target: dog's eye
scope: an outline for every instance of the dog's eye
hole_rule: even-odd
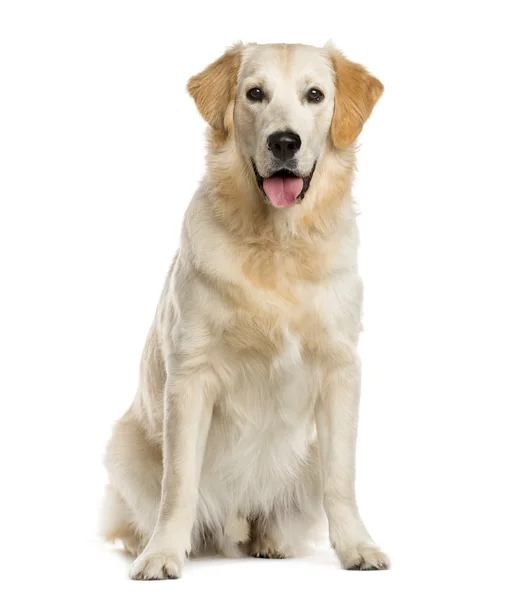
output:
[[[263,100],[264,98],[264,94],[261,88],[255,87],[248,90],[247,94],[247,98],[252,101],[259,102]]]
[[[318,89],[316,88],[312,88],[308,91],[307,96],[307,100],[310,102],[317,103],[321,102],[324,98],[324,94]]]

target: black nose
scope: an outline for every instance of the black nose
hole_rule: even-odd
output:
[[[275,157],[283,161],[287,160],[293,157],[300,148],[301,146],[301,140],[298,134],[288,131],[283,132],[276,132],[268,136],[267,141],[267,145]]]

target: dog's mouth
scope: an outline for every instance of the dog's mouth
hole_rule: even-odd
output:
[[[274,172],[268,177],[262,177],[258,171],[254,161],[252,163],[258,186],[262,192],[266,200],[273,206],[277,208],[285,208],[290,207],[302,201],[308,189],[315,170],[316,162],[307,176],[303,176],[293,171],[286,169],[281,169]]]

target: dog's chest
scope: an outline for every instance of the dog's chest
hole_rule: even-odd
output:
[[[293,287],[296,301],[288,303],[281,308],[267,309],[273,297],[267,295],[267,303],[258,302],[249,307],[231,312],[222,331],[219,361],[219,367],[225,375],[225,392],[219,408],[231,423],[250,423],[260,430],[282,427],[292,429],[310,420],[317,395],[324,361],[328,354],[334,353],[334,347],[342,337],[341,331],[343,319],[339,319],[338,299],[342,297],[333,286],[302,285]]]
[[[225,353],[224,358],[228,363],[230,374],[221,408],[227,418],[244,423],[249,422],[260,428],[267,429],[280,420],[291,425],[296,426],[306,418],[313,409],[315,380],[306,352],[306,345],[300,330],[289,323],[283,323],[277,318],[252,315],[252,317],[233,321],[223,335],[223,341]]]
[[[304,356],[300,337],[284,329],[278,337],[278,345],[274,340],[266,340],[267,346],[272,346],[273,352],[263,352],[260,339],[251,348],[248,339],[244,349],[236,346],[236,355],[231,354],[229,367],[232,371],[232,378],[215,408],[211,428],[210,447],[215,449],[209,457],[211,468],[219,477],[239,482],[247,480],[256,482],[260,476],[266,483],[269,478],[278,481],[284,476],[285,469],[302,459],[305,455],[313,435],[313,414],[317,390],[316,379]]]

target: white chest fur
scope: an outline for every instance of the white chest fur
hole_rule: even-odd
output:
[[[213,416],[205,459],[209,475],[204,485],[215,488],[215,494],[226,494],[239,496],[238,501],[249,505],[256,504],[266,497],[265,490],[269,484],[275,490],[287,487],[289,479],[305,458],[314,439],[313,410],[317,389],[310,368],[303,359],[301,340],[286,329],[281,351],[270,359],[257,353],[240,355],[232,367],[236,372],[235,382],[219,400]]]

